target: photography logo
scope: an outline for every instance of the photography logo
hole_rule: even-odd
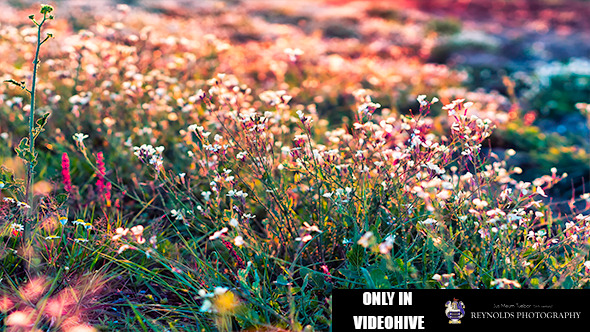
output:
[[[453,301],[447,301],[445,305],[446,307],[445,313],[447,317],[448,319],[449,317],[449,324],[461,324],[461,323],[460,319],[464,317],[465,313],[465,309],[464,311],[465,306],[463,302],[458,300],[459,299],[453,299]]]

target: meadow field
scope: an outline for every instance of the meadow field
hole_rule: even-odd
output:
[[[123,1],[54,1],[49,4],[12,0],[0,3],[0,189],[0,331],[330,331],[333,289],[578,289],[590,287],[590,7],[587,1],[472,0],[336,1]]]

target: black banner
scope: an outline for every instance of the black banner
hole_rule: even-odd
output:
[[[383,330],[471,331],[481,328],[507,328],[511,330],[517,328],[544,328],[573,327],[588,328],[590,321],[590,290],[426,290],[345,290],[335,289],[333,293],[332,302],[333,306],[332,331],[360,331]]]

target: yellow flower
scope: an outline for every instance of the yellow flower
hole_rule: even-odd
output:
[[[231,291],[227,291],[222,294],[217,295],[214,300],[214,306],[218,312],[222,314],[226,313],[230,313],[235,310],[239,303],[238,299]]]

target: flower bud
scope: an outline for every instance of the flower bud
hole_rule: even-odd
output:
[[[53,7],[49,5],[44,4],[40,6],[42,7],[41,8],[40,13],[43,14],[48,14],[52,12],[53,11]]]

